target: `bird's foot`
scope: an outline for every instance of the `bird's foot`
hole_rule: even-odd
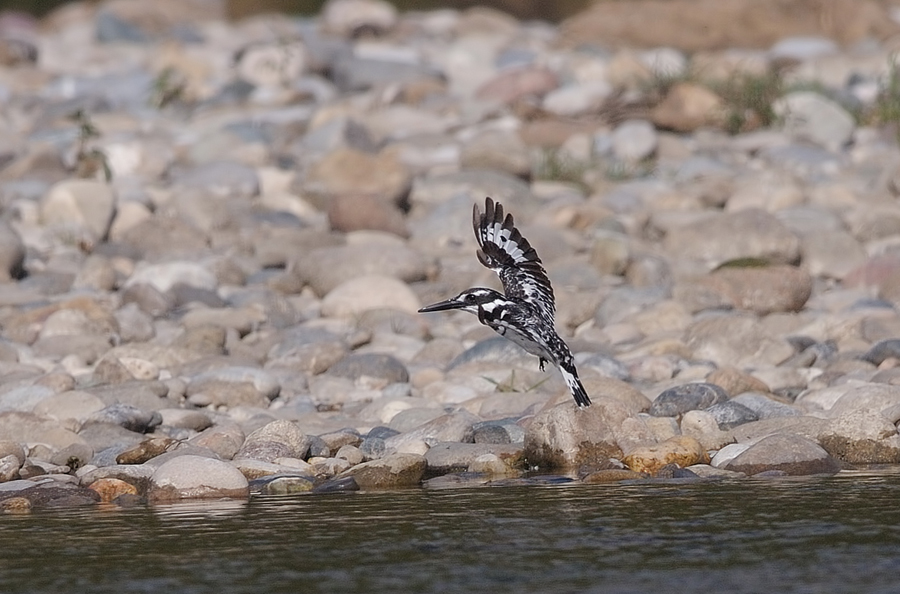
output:
[[[541,372],[545,371],[545,365],[547,362],[547,360],[543,358],[539,358],[539,367]]]

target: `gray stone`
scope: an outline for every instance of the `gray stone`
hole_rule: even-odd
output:
[[[472,442],[473,426],[482,419],[464,410],[459,411],[438,417],[410,431],[386,438],[385,443],[386,451],[393,452],[414,442],[424,442],[430,444],[442,442]]]
[[[811,91],[795,91],[783,96],[773,104],[773,109],[784,121],[785,130],[796,139],[809,141],[828,149],[838,149],[849,141],[855,128],[854,118],[840,105],[818,93]]]
[[[708,413],[712,414],[720,429],[725,430],[750,422],[758,420],[757,414],[752,410],[746,406],[732,400],[715,404],[705,409]]]
[[[765,395],[753,392],[745,392],[731,399],[731,402],[737,403],[746,407],[755,413],[759,419],[763,419],[792,416],[797,416],[801,414],[799,410],[789,405],[773,400]]]
[[[394,277],[406,282],[413,282],[425,280],[427,272],[427,263],[420,254],[404,246],[378,242],[366,243],[317,249],[296,260],[295,268],[301,279],[308,283],[318,295],[324,295],[342,283],[359,276],[376,273]]]
[[[840,463],[813,441],[796,435],[778,434],[764,438],[751,446],[728,462],[724,469],[751,475],[776,470],[792,475],[833,474],[840,470]]]
[[[234,459],[253,459],[268,462],[273,462],[279,458],[290,458],[305,459],[310,448],[310,439],[292,422],[284,420],[271,422],[249,434],[240,449],[235,455]]]
[[[756,259],[772,264],[790,264],[796,262],[800,255],[800,242],[797,236],[790,231],[773,215],[758,209],[748,209],[733,213],[715,214],[692,223],[673,228],[665,237],[664,246],[667,252],[678,254],[680,259],[695,260],[711,270],[725,262],[743,259]]]
[[[377,378],[389,383],[406,383],[409,379],[409,373],[401,361],[391,355],[372,353],[350,354],[329,368],[328,373],[335,376],[358,380],[364,377]]]
[[[668,389],[659,394],[650,406],[648,413],[653,416],[660,417],[674,417],[691,410],[698,410],[707,409],[716,404],[728,401],[728,395],[721,387],[714,384],[697,382],[699,383],[690,383]]]
[[[167,502],[185,499],[222,498],[233,498],[246,499],[249,495],[249,484],[243,474],[227,462],[198,456],[186,455],[171,459],[157,468],[151,477],[148,498],[152,502]]]

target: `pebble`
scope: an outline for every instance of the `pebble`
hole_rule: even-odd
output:
[[[173,458],[158,467],[150,478],[150,484],[147,495],[151,502],[169,502],[184,499],[227,498],[246,498],[249,494],[249,484],[243,474],[227,462],[193,455],[185,455]]]
[[[5,207],[0,227],[0,490],[12,486],[3,511],[123,501],[333,492],[423,484],[435,489],[502,481],[525,468],[576,473],[586,482],[836,472],[839,465],[899,464],[900,261],[893,253],[900,226],[895,200],[900,149],[881,125],[850,117],[879,111],[875,62],[890,63],[891,45],[872,36],[861,53],[851,32],[806,38],[789,29],[762,41],[736,29],[731,45],[765,50],[709,49],[707,36],[660,28],[622,38],[614,5],[603,2],[558,26],[527,23],[484,9],[406,13],[381,0],[333,0],[303,21],[272,14],[265,25],[227,20],[224,2],[173,11],[110,0],[56,19],[33,49],[7,59],[35,76],[7,77],[1,111],[27,135],[7,134],[0,185]],[[473,286],[501,287],[495,275],[476,260],[470,213],[487,195],[502,203],[542,258],[557,294],[557,327],[572,350],[593,407],[577,410],[558,373],[464,313],[417,314],[419,308]],[[788,91],[772,90],[773,123],[690,72],[759,76],[778,70]],[[170,89],[156,76],[160,63],[175,69]],[[80,122],[65,119],[68,104],[83,108]],[[596,39],[606,39],[602,53],[583,50]]]

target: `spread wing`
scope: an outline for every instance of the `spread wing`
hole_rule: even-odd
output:
[[[485,266],[497,272],[503,285],[505,294],[509,299],[527,302],[534,306],[550,320],[554,320],[555,310],[554,294],[548,276],[536,252],[516,228],[511,214],[505,214],[502,205],[494,202],[490,197],[485,200],[485,212],[481,213],[477,204],[473,208],[473,225],[479,248],[477,255],[480,262]]]

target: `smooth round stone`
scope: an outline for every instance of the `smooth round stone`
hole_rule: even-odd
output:
[[[305,459],[310,448],[310,440],[299,428],[295,423],[285,420],[279,420],[267,424],[249,434],[244,441],[240,449],[235,455],[235,459],[251,459],[272,462],[278,458],[292,458]]]
[[[668,253],[677,253],[681,259],[702,261],[710,270],[725,262],[743,259],[755,259],[774,264],[789,264],[797,260],[800,254],[800,242],[797,236],[790,231],[774,215],[758,209],[748,209],[743,211],[717,215],[673,228],[665,237],[664,246]]]
[[[615,156],[627,162],[638,162],[651,156],[656,149],[658,141],[657,134],[654,125],[645,120],[627,120],[615,128],[612,135],[612,149]]]
[[[820,94],[812,91],[795,91],[780,98],[773,105],[774,112],[784,120],[785,130],[796,139],[810,141],[827,149],[838,149],[849,141],[856,127],[854,119],[842,106]]]
[[[362,31],[369,31],[379,33],[383,33],[394,27],[398,19],[397,9],[391,4],[382,0],[331,0],[326,3],[320,16],[323,29],[329,32],[346,37],[351,37]]]
[[[664,467],[670,464],[674,464],[681,468],[699,463],[705,463],[709,461],[706,451],[698,440],[690,436],[680,435],[671,438],[661,443],[647,446],[640,446],[629,451],[622,460],[632,471],[655,475]]]
[[[833,474],[840,470],[840,463],[825,450],[813,441],[797,435],[785,434],[775,434],[764,438],[733,458],[725,465],[725,469],[752,475],[767,471],[775,470],[782,471],[790,475]]]
[[[416,313],[421,306],[419,300],[406,283],[390,277],[378,275],[365,275],[342,283],[326,295],[322,302],[322,315],[326,317],[352,317],[372,309],[392,308],[411,313]]]
[[[729,396],[722,388],[714,384],[697,382],[681,385],[664,391],[658,395],[649,408],[648,413],[653,416],[662,417],[674,417],[692,410],[706,409],[713,405],[727,401]]]
[[[348,378],[356,380],[363,377],[379,378],[389,383],[404,383],[409,381],[409,374],[404,364],[397,358],[387,354],[369,353],[350,354],[329,368],[328,373],[335,376]]]
[[[854,410],[843,414],[832,420],[827,427],[819,435],[817,440],[823,448],[836,458],[852,464],[896,464],[900,459],[900,437],[894,424],[881,413],[870,410]]]
[[[0,483],[5,483],[19,477],[19,470],[22,465],[19,459],[14,455],[10,454],[5,456],[0,456]]]
[[[296,262],[296,270],[302,280],[308,282],[317,295],[324,295],[342,283],[363,275],[376,273],[396,278],[408,283],[425,280],[428,267],[423,256],[403,245],[384,245],[374,242],[355,245],[328,247],[314,250]]]
[[[752,409],[732,400],[718,403],[704,409],[714,417],[720,429],[725,430],[750,422],[758,420],[758,416]]]
[[[44,400],[55,396],[56,392],[52,388],[36,385],[31,386],[24,386],[10,390],[0,395],[0,412],[5,411],[14,411],[29,412],[33,410]]]
[[[112,188],[106,183],[85,179],[75,179],[60,182],[53,186],[48,193],[41,201],[41,221],[46,225],[70,232],[85,233],[91,241],[99,241],[107,236],[115,210],[115,198]]]
[[[613,92],[613,87],[608,82],[601,80],[596,80],[581,84],[569,85],[550,90],[544,98],[541,106],[551,113],[561,116],[571,117],[597,111],[602,107],[603,103]]]
[[[720,123],[723,105],[723,99],[705,86],[689,82],[679,82],[674,85],[659,104],[655,106],[651,113],[652,122],[662,128],[682,132],[691,132],[703,126]]]
[[[496,444],[505,444],[514,442],[506,426],[497,424],[483,424],[474,428],[473,439],[475,443]]]
[[[796,416],[801,414],[797,408],[774,400],[760,393],[750,392],[744,392],[733,398],[730,402],[739,404],[745,406],[756,414],[759,419],[764,419],[781,417]]]
[[[112,502],[121,495],[138,495],[138,491],[135,486],[125,481],[115,478],[103,478],[94,481],[87,487],[100,495],[100,501],[106,503]]]
[[[513,476],[518,474],[518,471],[510,466],[498,455],[491,453],[486,453],[475,457],[467,468],[467,472],[482,473],[494,476]]]
[[[312,491],[315,483],[314,478],[305,476],[281,475],[273,475],[254,480],[250,482],[250,488],[253,493],[257,492],[262,495],[290,495]]]
[[[479,134],[463,145],[460,157],[461,165],[466,168],[484,168],[503,171],[519,177],[528,177],[531,173],[531,156],[527,147],[518,134],[505,131],[486,131]]]
[[[696,438],[703,446],[705,450],[718,450],[727,445],[734,442],[734,435],[730,432],[720,430],[719,425],[714,416],[707,411],[693,410],[685,413],[681,420],[680,429],[683,434]]]
[[[249,494],[249,483],[242,473],[226,462],[214,459],[191,455],[186,455],[173,458],[158,467],[151,477],[148,498],[151,502],[161,503],[187,499],[220,498],[247,498]]]

